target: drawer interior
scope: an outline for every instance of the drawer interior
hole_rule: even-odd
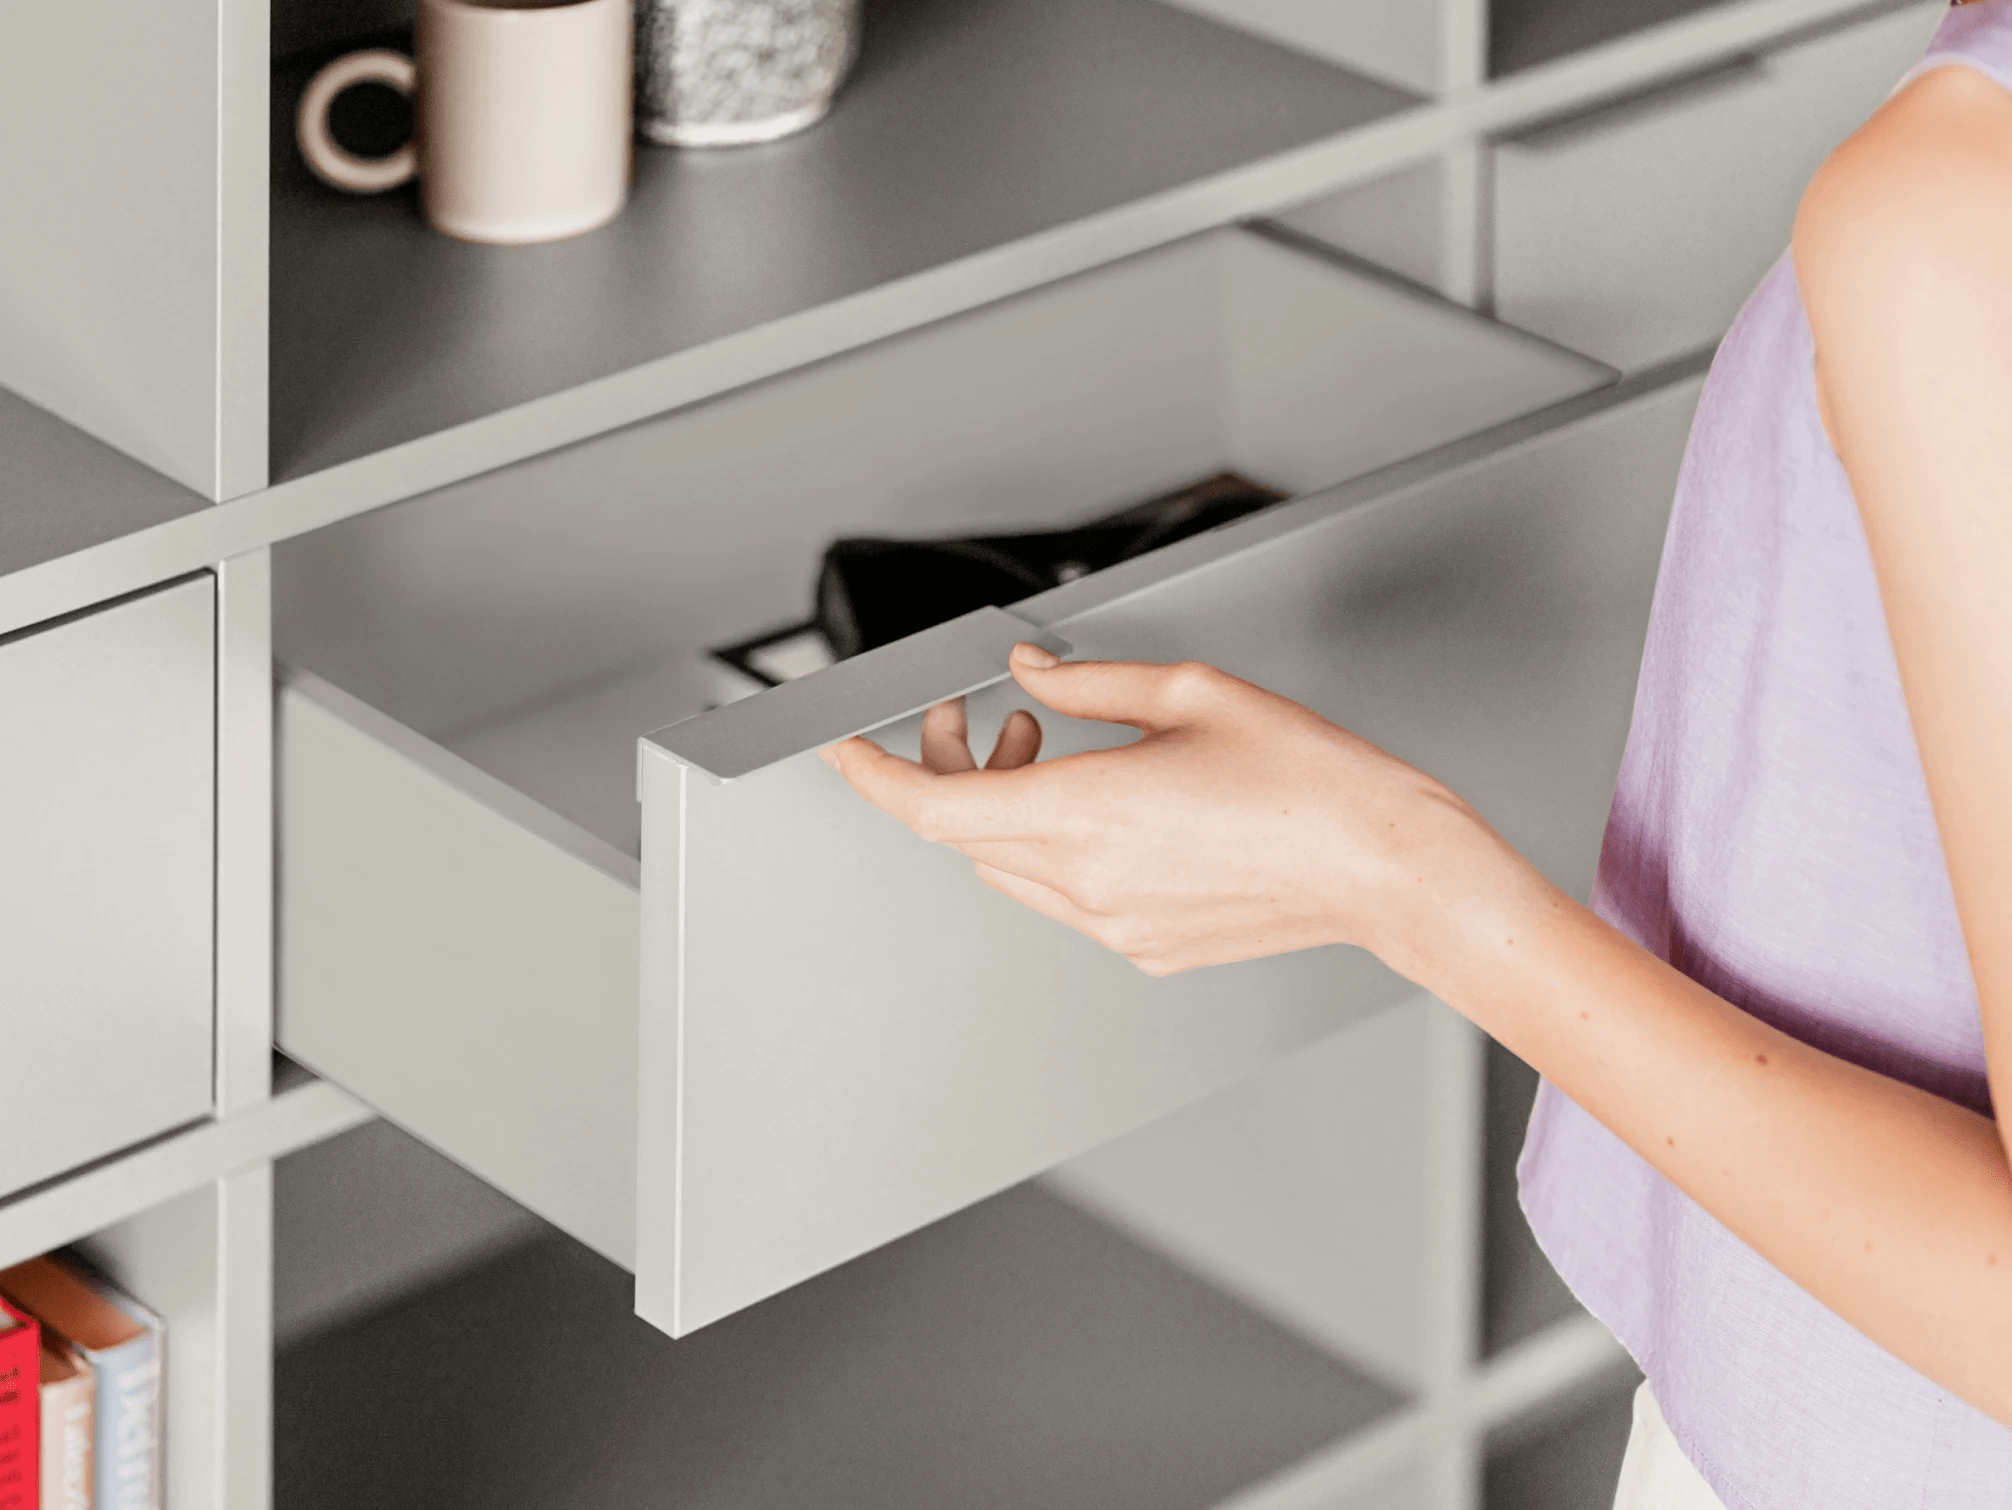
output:
[[[1348,264],[1231,230],[1149,254],[746,391],[320,531],[276,550],[276,631],[282,660],[311,670],[631,852],[637,848],[633,740],[703,706],[711,690],[701,652],[804,617],[821,549],[837,535],[923,536],[1068,525],[1226,468],[1294,494],[1357,475],[1607,380],[1607,368]]]
[[[652,1318],[676,1333],[712,1319],[1184,1103],[1406,991],[1372,964],[1296,957],[1236,986],[1190,978],[1150,997],[1128,965],[1007,906],[837,790],[821,765],[727,788],[747,795],[716,833],[740,867],[692,887],[694,912],[679,922],[638,891],[637,738],[704,705],[703,650],[802,617],[822,545],[841,533],[938,534],[1072,523],[1228,467],[1293,494],[1368,471],[1609,380],[1608,369],[1346,264],[1238,230],[1197,239],[287,544],[276,553],[278,634],[294,673],[281,701],[281,1046],[640,1277]],[[689,929],[709,950],[692,979],[715,983],[716,1035],[686,1052],[661,1010],[638,1007],[638,963]],[[933,970],[895,902],[927,898],[937,942],[968,940],[943,998],[915,986]],[[842,929],[832,876],[879,883],[888,902],[865,934]],[[1031,969],[1040,1010],[1012,1012],[996,995],[1024,990]],[[638,1068],[653,1120],[638,1118]]]

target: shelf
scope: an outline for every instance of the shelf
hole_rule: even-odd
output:
[[[272,221],[271,442],[274,480],[293,478],[650,364],[681,358],[703,366],[709,347],[766,329],[786,347],[789,318],[860,297],[899,301],[901,281],[1365,124],[1416,102],[1403,92],[1149,0],[892,0],[872,6],[862,60],[831,118],[807,133],[767,146],[701,153],[639,147],[631,204],[609,227],[572,240],[524,249],[468,246],[431,233],[409,192],[360,201],[321,187],[301,167],[286,124],[301,76],[289,69],[276,82]]]
[[[13,393],[0,388],[0,577],[72,554],[211,506],[205,499]]]
[[[1488,9],[1490,75],[1499,77],[1556,60],[1623,37],[1640,30],[1714,8],[1720,0],[1491,0]]]
[[[1858,19],[1907,6],[1913,0],[1488,0],[1489,77],[1497,80],[1545,66],[1589,61],[1618,44],[1640,40],[1639,33],[1669,27],[1654,43],[1675,64],[1690,57],[1692,67],[1705,67],[1746,47],[1763,48],[1806,32],[1825,30]],[[1680,66],[1670,68],[1665,77],[1682,76]]]
[[[630,1314],[629,1275],[562,1238],[539,1243],[280,1356],[277,1367],[275,1504],[282,1510],[343,1506],[566,1510],[678,1505],[683,1510],[819,1510],[846,1503],[886,1510],[1043,1506],[1050,1510],[1205,1510],[1232,1492],[1386,1416],[1400,1403],[1390,1393],[1052,1196],[1021,1186],[674,1345]]]
[[[0,1204],[0,1267],[61,1247],[246,1166],[290,1152],[369,1121],[373,1114],[337,1086],[292,1071],[272,1098],[233,1118],[199,1123],[23,1192]]]

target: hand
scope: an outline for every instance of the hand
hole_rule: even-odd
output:
[[[1340,941],[1366,947],[1417,979],[1462,890],[1521,862],[1468,806],[1433,779],[1290,700],[1202,664],[1060,663],[1044,649],[1022,644],[1010,660],[1013,677],[1033,698],[1065,715],[1131,725],[1145,736],[1132,744],[1034,764],[1042,736],[1036,719],[1022,710],[1009,718],[983,771],[970,754],[961,702],[940,705],[925,716],[919,763],[891,755],[866,738],[849,739],[823,753],[857,791],[924,837],[970,855],[986,884],[1108,946],[1153,976]]]

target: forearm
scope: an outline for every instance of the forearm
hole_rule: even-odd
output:
[[[1690,980],[1530,873],[1505,866],[1508,882],[1479,903],[1451,908],[1432,942],[1406,963],[1414,977],[1537,1069],[1771,1263],[1888,1351],[2002,1422],[2012,1426],[2012,1174],[1995,1123],[1945,1100],[1819,1051],[1761,1022]]]

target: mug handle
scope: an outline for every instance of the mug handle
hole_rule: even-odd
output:
[[[366,194],[393,189],[414,177],[419,169],[416,139],[381,158],[361,158],[347,151],[334,140],[327,120],[335,97],[354,84],[370,82],[385,84],[410,98],[416,89],[417,73],[414,60],[398,52],[376,49],[356,52],[334,60],[318,72],[302,94],[296,117],[297,142],[308,167],[324,182],[347,193]]]

